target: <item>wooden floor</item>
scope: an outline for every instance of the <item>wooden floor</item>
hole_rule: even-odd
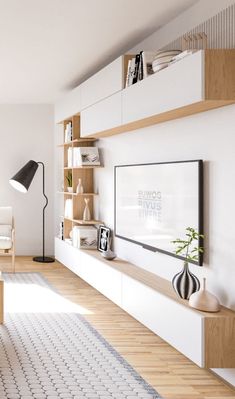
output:
[[[90,314],[83,314],[86,318],[107,340],[137,371],[145,380],[149,383],[166,399],[220,399],[231,398],[235,399],[235,391],[207,370],[201,369],[157,336],[150,331],[113,303],[82,280],[60,264],[56,262],[52,264],[42,264],[33,262],[30,257],[18,257],[16,260],[16,272],[35,271],[41,272],[53,286],[55,286],[64,297],[81,306]],[[10,271],[10,260],[4,258],[0,258],[0,270],[5,271]]]

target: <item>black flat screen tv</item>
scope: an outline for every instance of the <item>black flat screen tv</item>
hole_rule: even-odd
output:
[[[185,257],[175,255],[175,246],[171,241],[177,238],[185,238],[185,231],[187,227],[191,227],[203,235],[203,160],[191,160],[183,161],[115,166],[115,236],[142,246],[147,249],[183,259]],[[198,261],[191,262],[201,266],[203,262],[203,254],[200,254]],[[203,246],[202,238],[197,245]]]

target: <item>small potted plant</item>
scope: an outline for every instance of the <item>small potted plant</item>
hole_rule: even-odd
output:
[[[176,244],[175,254],[181,256],[185,258],[183,270],[174,276],[172,282],[173,287],[176,292],[181,298],[185,299],[189,299],[190,295],[200,289],[200,283],[198,279],[194,274],[190,272],[188,265],[189,261],[199,261],[199,255],[204,252],[204,248],[198,245],[199,243],[199,239],[203,239],[205,237],[201,234],[200,234],[194,229],[190,227],[186,227],[186,238],[184,239],[177,238],[177,239],[172,241],[173,244]],[[194,244],[196,240],[197,245]]]
[[[71,193],[73,192],[72,181],[72,172],[70,171],[69,170],[67,176],[66,174],[67,186],[67,191]]]

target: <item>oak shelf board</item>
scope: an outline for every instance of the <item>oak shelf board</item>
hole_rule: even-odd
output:
[[[151,272],[147,271],[124,260],[117,258],[111,261],[106,259],[102,257],[99,251],[95,251],[90,255],[95,258],[107,264],[107,266],[114,268],[119,271],[123,273],[145,285],[153,289],[179,303],[187,307],[194,312],[201,314],[205,317],[214,318],[218,318],[226,316],[231,316],[235,318],[235,312],[228,308],[222,306],[220,311],[215,313],[210,312],[206,312],[200,311],[189,306],[189,301],[180,298],[175,292],[172,286],[170,281],[163,278]]]
[[[92,192],[88,193],[79,193],[69,192],[65,191],[67,192],[58,192],[56,193],[65,195],[80,196],[98,196],[98,194],[96,193],[90,193]]]
[[[89,169],[100,168],[104,167],[101,165],[82,165],[84,166],[71,167],[67,167],[67,166],[62,169],[66,170],[70,170],[83,169]]]
[[[72,217],[72,219],[65,217],[63,218],[66,220],[68,220],[74,223],[76,223],[82,225],[90,225],[99,224],[103,224],[103,221],[97,220],[92,220],[86,221],[77,219],[73,219]]]
[[[92,142],[93,142],[97,141],[97,138],[89,137],[87,138],[83,138],[75,139],[69,142],[65,143],[63,143],[56,146],[58,147],[63,147],[72,145],[77,143]]]

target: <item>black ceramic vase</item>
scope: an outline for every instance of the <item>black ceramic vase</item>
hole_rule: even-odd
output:
[[[181,298],[186,299],[188,300],[191,295],[192,294],[200,289],[200,284],[199,280],[194,274],[189,271],[188,263],[184,261],[184,266],[182,271],[178,273],[173,277],[172,284],[175,291]]]

